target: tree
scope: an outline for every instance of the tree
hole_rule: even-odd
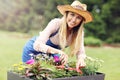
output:
[[[48,0],[45,7],[45,11],[44,15],[43,15],[45,19],[44,26],[46,26],[50,20],[54,18],[61,17],[61,14],[58,12],[57,7],[59,5],[70,4],[73,3],[71,2],[75,0],[49,0]]]
[[[116,0],[112,1],[114,0],[109,0],[109,2],[103,5],[102,8],[102,17],[104,21],[106,24],[106,38],[107,36],[106,41],[110,43],[112,42],[119,43],[120,41],[120,35],[119,37],[120,31],[119,32],[120,28],[120,16],[119,12],[120,14],[120,9],[119,5],[120,1],[118,0]]]

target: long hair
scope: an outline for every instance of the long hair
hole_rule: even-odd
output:
[[[83,18],[79,25],[75,27],[71,30],[73,30],[72,33],[73,31],[72,35],[72,39],[71,42],[69,46],[70,46],[70,53],[71,55],[76,54],[77,54],[77,53],[79,50],[81,46],[83,41],[82,42],[83,38],[82,40],[83,36],[83,28],[84,20]],[[60,46],[62,50],[64,50],[66,46],[67,42],[67,34],[68,36],[67,31],[68,30],[67,27],[66,20],[67,16],[67,12],[63,17],[63,20],[61,21],[63,21],[60,27],[59,32]]]
[[[62,23],[59,29],[59,41],[60,39],[59,43],[60,41],[60,46],[63,51],[66,45],[67,39],[67,26],[66,22],[67,12],[64,16],[63,14],[63,16],[62,20],[63,18]]]

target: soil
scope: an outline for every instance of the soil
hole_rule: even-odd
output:
[[[111,47],[116,48],[120,48],[120,43],[116,44],[103,44],[104,47]]]

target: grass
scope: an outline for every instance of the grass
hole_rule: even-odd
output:
[[[86,53],[87,55],[92,57],[96,57],[100,59],[104,60],[104,62],[102,68],[98,71],[105,73],[105,80],[119,80],[120,78],[119,74],[120,76],[120,61],[119,63],[120,59],[120,53],[119,55],[120,51],[120,48],[114,48],[108,47],[94,48],[86,47]]]
[[[22,48],[24,44],[27,40],[28,38],[22,36],[27,36],[23,34],[18,34],[11,32],[13,33],[8,32],[10,33],[6,32],[0,31],[0,58],[1,62],[0,67],[0,80],[7,80],[6,71],[7,73],[7,71],[10,67],[11,66],[13,65],[11,64],[17,63],[21,61]]]
[[[0,58],[1,62],[0,67],[0,80],[7,80],[7,72],[13,64],[17,63],[21,61],[22,49],[25,43],[29,38],[31,36],[29,36],[25,34],[11,32],[10,34],[10,32],[6,32],[0,31]],[[92,57],[95,58],[99,58],[103,60],[104,60],[103,67],[98,71],[105,73],[105,80],[119,80],[120,78],[120,64],[119,60],[120,62],[120,57],[119,52],[120,54],[120,48],[103,47],[98,47],[94,48],[90,47],[85,47],[86,51],[86,53],[87,55]]]

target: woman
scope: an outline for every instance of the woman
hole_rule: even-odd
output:
[[[64,48],[68,46],[69,46],[71,50],[71,54],[75,54],[77,57],[76,68],[79,68],[81,66],[85,66],[85,64],[84,60],[86,56],[84,48],[84,34],[83,27],[84,23],[87,23],[92,21],[92,17],[90,13],[90,12],[87,11],[87,7],[86,5],[79,2],[80,1],[75,1],[70,5],[60,5],[56,7],[63,16],[62,18],[56,18],[50,21],[46,28],[41,32],[40,33],[38,37],[35,37],[29,40],[26,44],[24,48],[22,58],[24,63],[30,59],[30,54],[32,53],[36,55],[42,53],[53,54],[53,56],[57,54],[60,54],[60,59],[63,64],[67,63],[68,57],[68,55],[64,52]]]

